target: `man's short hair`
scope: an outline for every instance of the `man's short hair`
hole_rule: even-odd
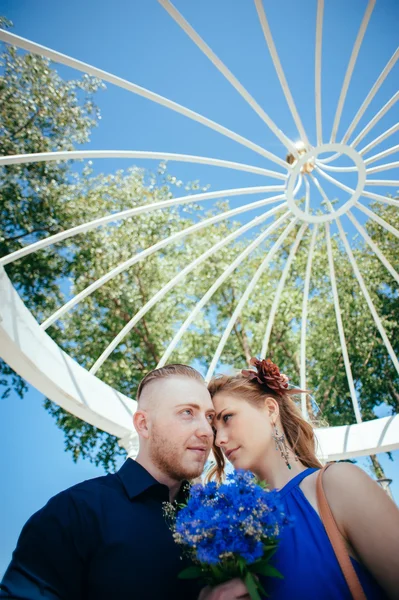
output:
[[[137,392],[137,402],[139,402],[141,396],[144,388],[147,385],[151,382],[160,379],[165,379],[174,376],[187,377],[204,383],[204,379],[200,373],[195,369],[189,366],[182,364],[170,364],[158,369],[151,370],[140,382]]]

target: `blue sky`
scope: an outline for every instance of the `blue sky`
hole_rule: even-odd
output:
[[[111,72],[172,99],[222,124],[282,157],[287,153],[282,144],[193,44],[155,0],[116,0],[113,4],[91,0],[54,3],[50,0],[0,0],[0,12],[14,22],[15,33]],[[63,448],[63,437],[42,407],[40,394],[32,389],[23,401],[13,396],[0,403],[0,466],[8,485],[0,497],[0,576],[7,563],[21,527],[30,514],[42,506],[51,495],[79,481],[103,473],[87,462],[75,464]],[[158,150],[211,156],[271,168],[275,166],[255,153],[184,117],[111,85],[96,97],[103,117],[88,146],[94,149]],[[200,3],[177,0],[176,5],[276,123],[291,139],[299,138],[274,71],[258,22],[253,3],[242,0],[204,0]],[[297,106],[309,138],[315,142],[314,91],[313,77],[316,0],[274,2],[266,0],[265,5],[276,45]],[[367,3],[363,0],[327,0],[325,4],[323,59],[323,130],[328,138],[349,56]],[[377,4],[364,40],[346,102],[338,137],[342,136],[375,80],[396,48],[399,22],[398,0],[380,0]],[[168,170],[184,181],[197,179],[218,189],[266,184],[264,177],[212,167],[172,163]],[[386,103],[396,90],[398,71],[397,66],[375,97],[356,132]],[[396,108],[389,111],[360,146],[364,145],[398,120]],[[109,172],[130,166],[130,161],[106,160],[95,163],[95,170]],[[399,142],[397,134],[376,148],[375,153]],[[382,457],[387,476],[394,477],[395,464]],[[69,78],[78,76],[73,70],[61,68],[60,73]],[[397,171],[388,171],[377,178],[397,178]],[[399,503],[399,483],[396,479],[393,493]],[[140,161],[138,165],[154,167],[157,163]],[[232,207],[241,203],[245,198],[231,200]],[[391,189],[374,190],[381,193],[396,191]]]

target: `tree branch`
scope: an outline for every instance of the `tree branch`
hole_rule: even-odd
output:
[[[40,113],[42,109],[40,107],[22,126],[18,128],[15,132],[11,133],[10,138],[12,140],[22,131],[26,128],[31,124],[33,123],[36,118]]]
[[[323,399],[320,405],[320,412],[322,413],[327,403],[334,383],[343,361],[343,355],[341,354],[338,362],[336,366],[335,370],[333,374],[330,378],[328,384],[328,386],[323,395]]]
[[[13,242],[33,234],[41,232],[50,234],[50,235],[54,233],[53,231],[46,229],[42,228],[38,228],[24,233],[16,236],[4,238],[4,242]]]
[[[139,327],[135,326],[133,330],[144,343],[152,356],[154,361],[158,363],[160,358],[158,354],[154,343],[150,339],[149,333],[147,327],[144,327],[144,334]],[[117,298],[113,298],[114,305],[117,307],[117,313],[127,324],[131,318],[129,314],[121,309],[121,301]],[[140,321],[143,322],[143,319]],[[141,363],[143,366],[144,369],[143,363]]]

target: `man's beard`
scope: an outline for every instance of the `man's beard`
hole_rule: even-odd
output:
[[[198,462],[198,466],[192,465],[191,468],[186,468],[181,464],[183,455],[186,450],[175,444],[170,438],[163,437],[154,425],[153,432],[153,439],[150,448],[150,457],[154,464],[164,473],[176,481],[190,480],[201,475],[204,465]]]

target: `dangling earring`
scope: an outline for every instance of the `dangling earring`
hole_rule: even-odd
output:
[[[289,461],[289,449],[287,445],[284,432],[283,431],[280,435],[276,424],[274,424],[274,433],[271,434],[275,442],[275,449],[280,452],[281,456],[284,460],[289,470],[291,470],[291,465]],[[298,460],[296,454],[295,456],[295,460]]]

